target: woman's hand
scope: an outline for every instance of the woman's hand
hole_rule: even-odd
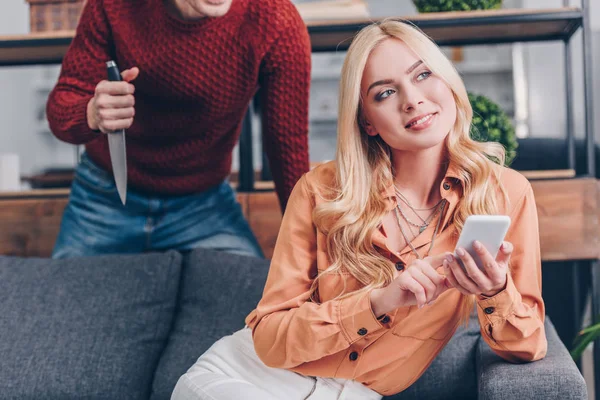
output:
[[[483,271],[478,267],[472,257],[465,249],[461,248],[457,249],[456,253],[464,265],[464,270],[452,254],[448,254],[447,259],[443,263],[446,275],[451,284],[458,290],[465,295],[474,294],[490,297],[502,291],[506,286],[509,260],[513,250],[513,245],[505,240],[502,244],[495,260],[484,246],[480,242],[475,241],[473,247],[483,263]]]
[[[375,315],[378,316],[385,314],[397,308],[416,305],[420,308],[435,301],[439,296],[451,286],[445,276],[437,272],[435,269],[441,266],[447,254],[443,254],[426,258],[422,260],[416,260],[399,276],[390,283],[387,287],[371,291],[371,304]]]

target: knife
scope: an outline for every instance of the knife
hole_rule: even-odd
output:
[[[126,202],[127,182],[126,144],[125,139],[125,130],[123,129],[107,134],[108,138],[109,150],[114,177],[120,199],[121,199],[123,206]],[[122,81],[121,75],[115,61],[109,61],[106,63],[109,81]]]

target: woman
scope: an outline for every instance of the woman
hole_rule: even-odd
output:
[[[215,343],[179,381],[173,399],[250,399],[376,399],[402,391],[418,379],[476,304],[482,336],[497,354],[512,362],[539,360],[546,353],[537,216],[533,192],[527,180],[514,171],[503,167],[504,153],[501,145],[475,142],[468,137],[472,114],[465,87],[455,69],[435,44],[415,28],[402,22],[390,20],[364,28],[351,44],[341,75],[337,159],[304,175],[296,185],[282,223],[263,297],[246,321],[248,327]],[[463,223],[470,214],[506,214],[512,218],[512,225],[495,260],[482,246],[475,246],[485,265],[481,271],[463,248],[456,251],[465,268],[452,256]]]

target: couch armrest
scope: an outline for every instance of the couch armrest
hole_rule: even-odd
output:
[[[487,400],[504,399],[556,399],[564,400],[568,399],[587,400],[587,392],[586,383],[566,348],[559,338],[551,322],[547,318],[545,324],[546,335],[548,343],[548,350],[545,358],[531,363],[521,364],[508,363],[494,353],[488,345],[480,338],[477,348],[476,365],[478,377],[478,398]]]

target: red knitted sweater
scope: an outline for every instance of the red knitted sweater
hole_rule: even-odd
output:
[[[87,0],[74,40],[64,59],[59,80],[47,102],[47,114],[52,132],[60,139],[75,144],[85,144],[89,157],[108,171],[112,172],[106,135],[91,131],[87,124],[86,108],[98,82],[106,78],[106,60],[114,59],[121,70],[137,66],[141,71],[135,82],[135,116],[133,125],[127,131],[128,179],[131,187],[149,193],[164,195],[181,195],[202,191],[223,181],[230,173],[233,149],[238,139],[247,105],[260,86],[264,141],[278,195],[283,207],[297,179],[309,169],[308,148],[308,104],[310,77],[310,44],[307,29],[290,0],[235,0],[226,16],[190,22],[180,21],[168,13],[163,0]]]

